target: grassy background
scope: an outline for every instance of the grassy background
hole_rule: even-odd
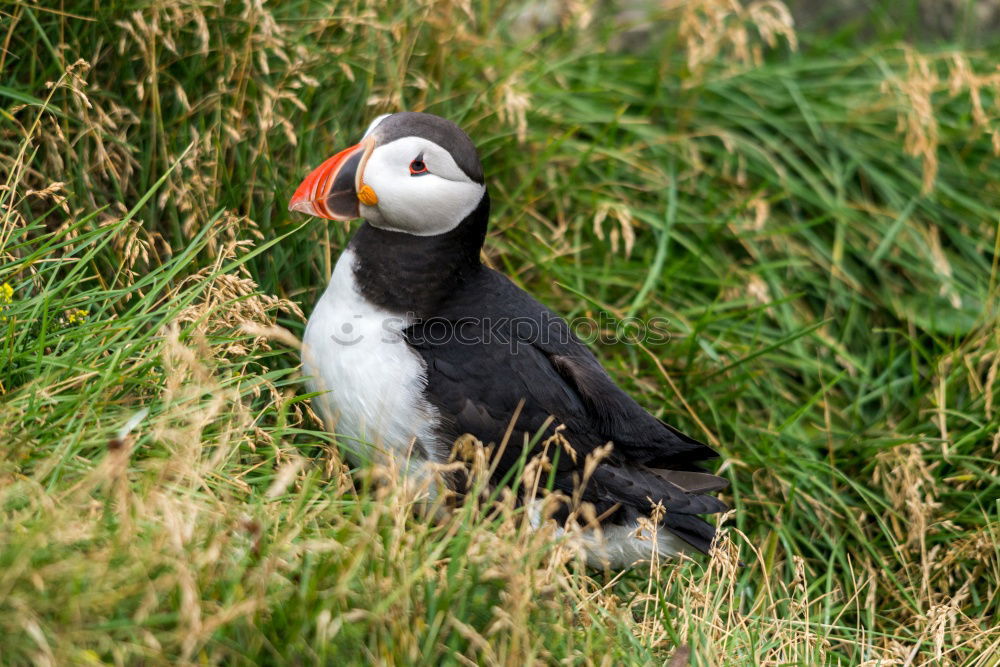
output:
[[[65,2],[57,6],[0,3],[0,393],[0,663],[77,663],[658,663],[687,654],[691,664],[995,664],[1000,650],[1000,432],[998,290],[1000,190],[997,47],[906,43],[888,31],[859,46],[854,27],[829,35],[795,32],[779,3],[698,0],[657,13],[653,24],[627,36],[607,5],[561,2],[552,24],[529,29],[514,3],[411,0],[395,3]],[[719,556],[616,574],[586,571],[567,546],[531,530],[509,499],[463,508],[433,521],[417,517],[400,491],[353,484],[331,438],[318,429],[296,370],[294,343],[350,229],[286,214],[286,200],[307,170],[355,139],[375,114],[403,108],[436,112],[464,125],[482,150],[495,210],[486,257],[565,316],[668,317],[672,340],[654,348],[612,342],[594,348],[616,378],[649,409],[719,447],[734,509]]]

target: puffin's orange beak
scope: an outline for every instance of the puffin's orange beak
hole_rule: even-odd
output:
[[[359,200],[368,205],[374,205],[378,201],[373,190],[362,182],[364,166],[374,147],[374,137],[369,137],[358,144],[340,152],[325,161],[305,178],[297,188],[289,204],[289,211],[297,211],[332,220],[349,220],[360,217]]]

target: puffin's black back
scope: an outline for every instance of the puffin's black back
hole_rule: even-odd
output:
[[[547,421],[539,442],[544,442],[562,424],[561,434],[577,454],[575,458],[563,451],[554,469],[554,487],[572,498],[587,456],[610,441],[613,445],[612,455],[596,467],[580,499],[594,504],[597,514],[614,523],[627,524],[650,514],[653,505],[660,503],[665,508],[664,526],[695,547],[707,552],[715,530],[695,515],[725,511],[726,505],[707,493],[727,486],[723,479],[704,473],[699,463],[717,455],[713,450],[656,419],[616,386],[587,348],[574,336],[567,323],[496,272],[485,268],[459,290],[437,315],[406,330],[407,341],[422,356],[427,368],[427,396],[442,416],[439,436],[448,443],[467,432],[487,443],[501,443],[516,412],[518,419],[496,466],[495,481],[499,481],[522,462],[522,443],[533,441]]]

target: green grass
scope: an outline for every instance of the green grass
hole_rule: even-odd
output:
[[[769,48],[752,25],[775,15],[730,16],[724,26],[665,14],[649,37],[623,50],[605,49],[614,22],[600,13],[589,26],[576,19],[512,45],[509,3],[474,3],[474,20],[455,2],[230,4],[180,1],[175,3],[0,4],[0,285],[0,329],[0,663],[504,663],[661,663],[687,645],[691,664],[995,664],[1000,648],[1000,320],[1000,180],[997,51],[875,41],[860,49],[851,35],[799,34],[797,52],[782,38]],[[612,573],[587,571],[568,546],[530,529],[508,498],[424,518],[400,490],[369,484],[343,467],[334,441],[312,419],[291,343],[274,324],[298,336],[350,229],[286,213],[286,201],[307,170],[356,139],[374,114],[401,108],[432,111],[461,123],[480,146],[495,207],[487,259],[564,316],[668,318],[671,341],[646,348],[621,342],[593,346],[616,379],[647,408],[721,449],[733,510],[718,556]],[[719,30],[742,26],[763,56],[747,62]],[[691,58],[705,44],[720,47],[704,63]]]

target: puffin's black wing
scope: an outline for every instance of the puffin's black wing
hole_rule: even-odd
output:
[[[426,362],[428,398],[441,414],[441,438],[449,442],[467,432],[487,443],[500,443],[520,405],[520,412],[507,445],[499,458],[496,476],[501,478],[522,459],[524,442],[533,440],[551,416],[552,420],[537,442],[543,442],[559,426],[577,456],[561,455],[554,476],[555,487],[571,496],[587,456],[600,446],[612,441],[612,454],[597,467],[584,490],[583,500],[594,504],[598,515],[607,514],[611,521],[625,523],[650,512],[652,506],[660,502],[666,510],[664,525],[703,552],[708,548],[715,530],[695,515],[723,511],[726,505],[706,493],[726,487],[725,480],[703,472],[698,463],[717,454],[711,449],[655,418],[615,385],[590,351],[576,337],[566,323],[499,273],[486,269],[454,294],[436,317],[415,323],[405,331],[408,342]]]

